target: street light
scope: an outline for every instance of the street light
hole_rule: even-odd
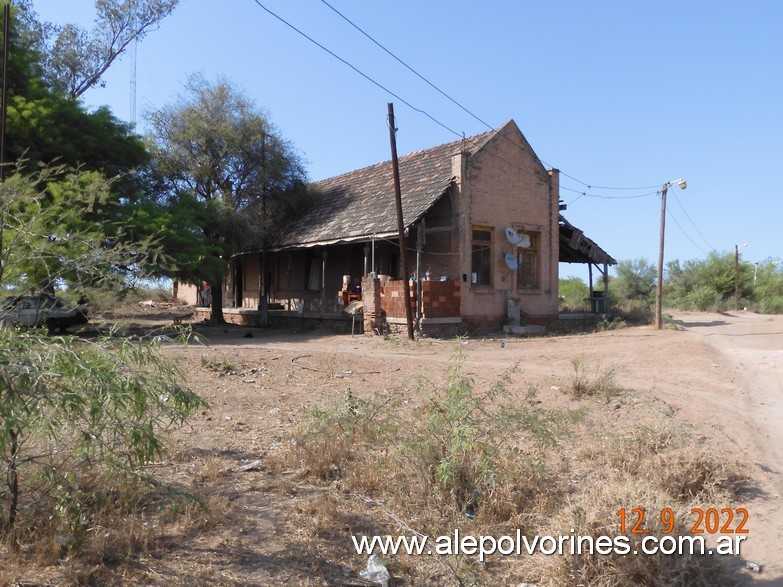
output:
[[[664,244],[665,227],[666,205],[666,199],[668,190],[672,185],[677,184],[680,189],[686,189],[687,185],[685,179],[677,179],[664,184],[661,189],[661,209],[660,232],[660,239],[658,265],[655,321],[656,329],[660,330],[662,327],[662,304],[663,282]]]
[[[740,310],[739,280],[739,252],[740,248],[743,248],[748,246],[747,242],[742,244],[735,245],[735,306],[735,310]],[[754,280],[755,282],[755,275]]]

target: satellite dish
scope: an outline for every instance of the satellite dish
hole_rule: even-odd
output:
[[[504,255],[504,260],[506,264],[510,270],[516,270],[518,267],[518,262],[515,254],[511,251],[507,251]]]
[[[531,240],[529,235],[527,234],[520,234],[519,237],[518,242],[516,243],[518,247],[523,248],[530,248],[531,244]]]
[[[515,229],[509,227],[505,228],[505,234],[508,241],[513,245],[517,245],[520,241],[525,235],[520,236]]]

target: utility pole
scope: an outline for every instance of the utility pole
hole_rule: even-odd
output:
[[[739,245],[735,245],[735,272],[734,276],[735,294],[735,310],[740,310],[739,293]]]
[[[664,250],[665,223],[666,213],[666,202],[668,189],[676,183],[680,189],[686,189],[687,185],[686,181],[682,178],[664,184],[661,189],[661,207],[660,230],[659,247],[658,268],[656,294],[655,326],[658,330],[662,329],[662,306],[663,284]]]
[[[656,293],[656,302],[655,323],[656,329],[662,330],[662,306],[663,284],[664,248],[666,208],[666,202],[667,194],[670,183],[666,182],[661,189],[661,212],[660,225],[659,246],[658,267]]]
[[[401,196],[401,191],[398,160],[396,142],[396,130],[394,118],[393,103],[388,103],[388,120],[389,126],[395,194],[397,216],[398,222],[398,233],[399,247],[404,286],[404,304],[405,306],[408,338],[414,341],[413,321],[410,303],[410,284],[408,276],[408,272],[405,247],[405,234]]]

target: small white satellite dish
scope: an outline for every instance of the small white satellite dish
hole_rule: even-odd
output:
[[[513,251],[507,251],[504,255],[504,260],[506,264],[510,270],[516,270],[518,266],[518,262],[516,256]]]
[[[517,245],[523,237],[518,234],[516,230],[508,226],[505,230],[505,234],[508,241],[513,245]]]
[[[529,235],[527,234],[521,234],[517,243],[516,243],[518,247],[523,248],[530,248],[531,246],[531,240]]]

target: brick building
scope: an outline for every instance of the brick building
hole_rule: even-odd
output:
[[[558,261],[589,263],[603,272],[616,261],[560,215],[558,171],[544,167],[513,120],[496,130],[399,158],[408,276],[402,276],[391,162],[382,163],[318,182],[319,198],[309,210],[292,225],[265,256],[256,250],[233,258],[226,282],[226,319],[257,323],[274,315],[327,318],[340,316],[343,307],[361,296],[362,278],[373,272],[377,275],[384,326],[404,324],[403,279],[410,278],[417,327],[432,334],[497,331],[507,324],[547,324],[558,318]],[[182,297],[195,299],[195,289],[181,287]],[[261,299],[267,294],[269,313],[261,316]]]

